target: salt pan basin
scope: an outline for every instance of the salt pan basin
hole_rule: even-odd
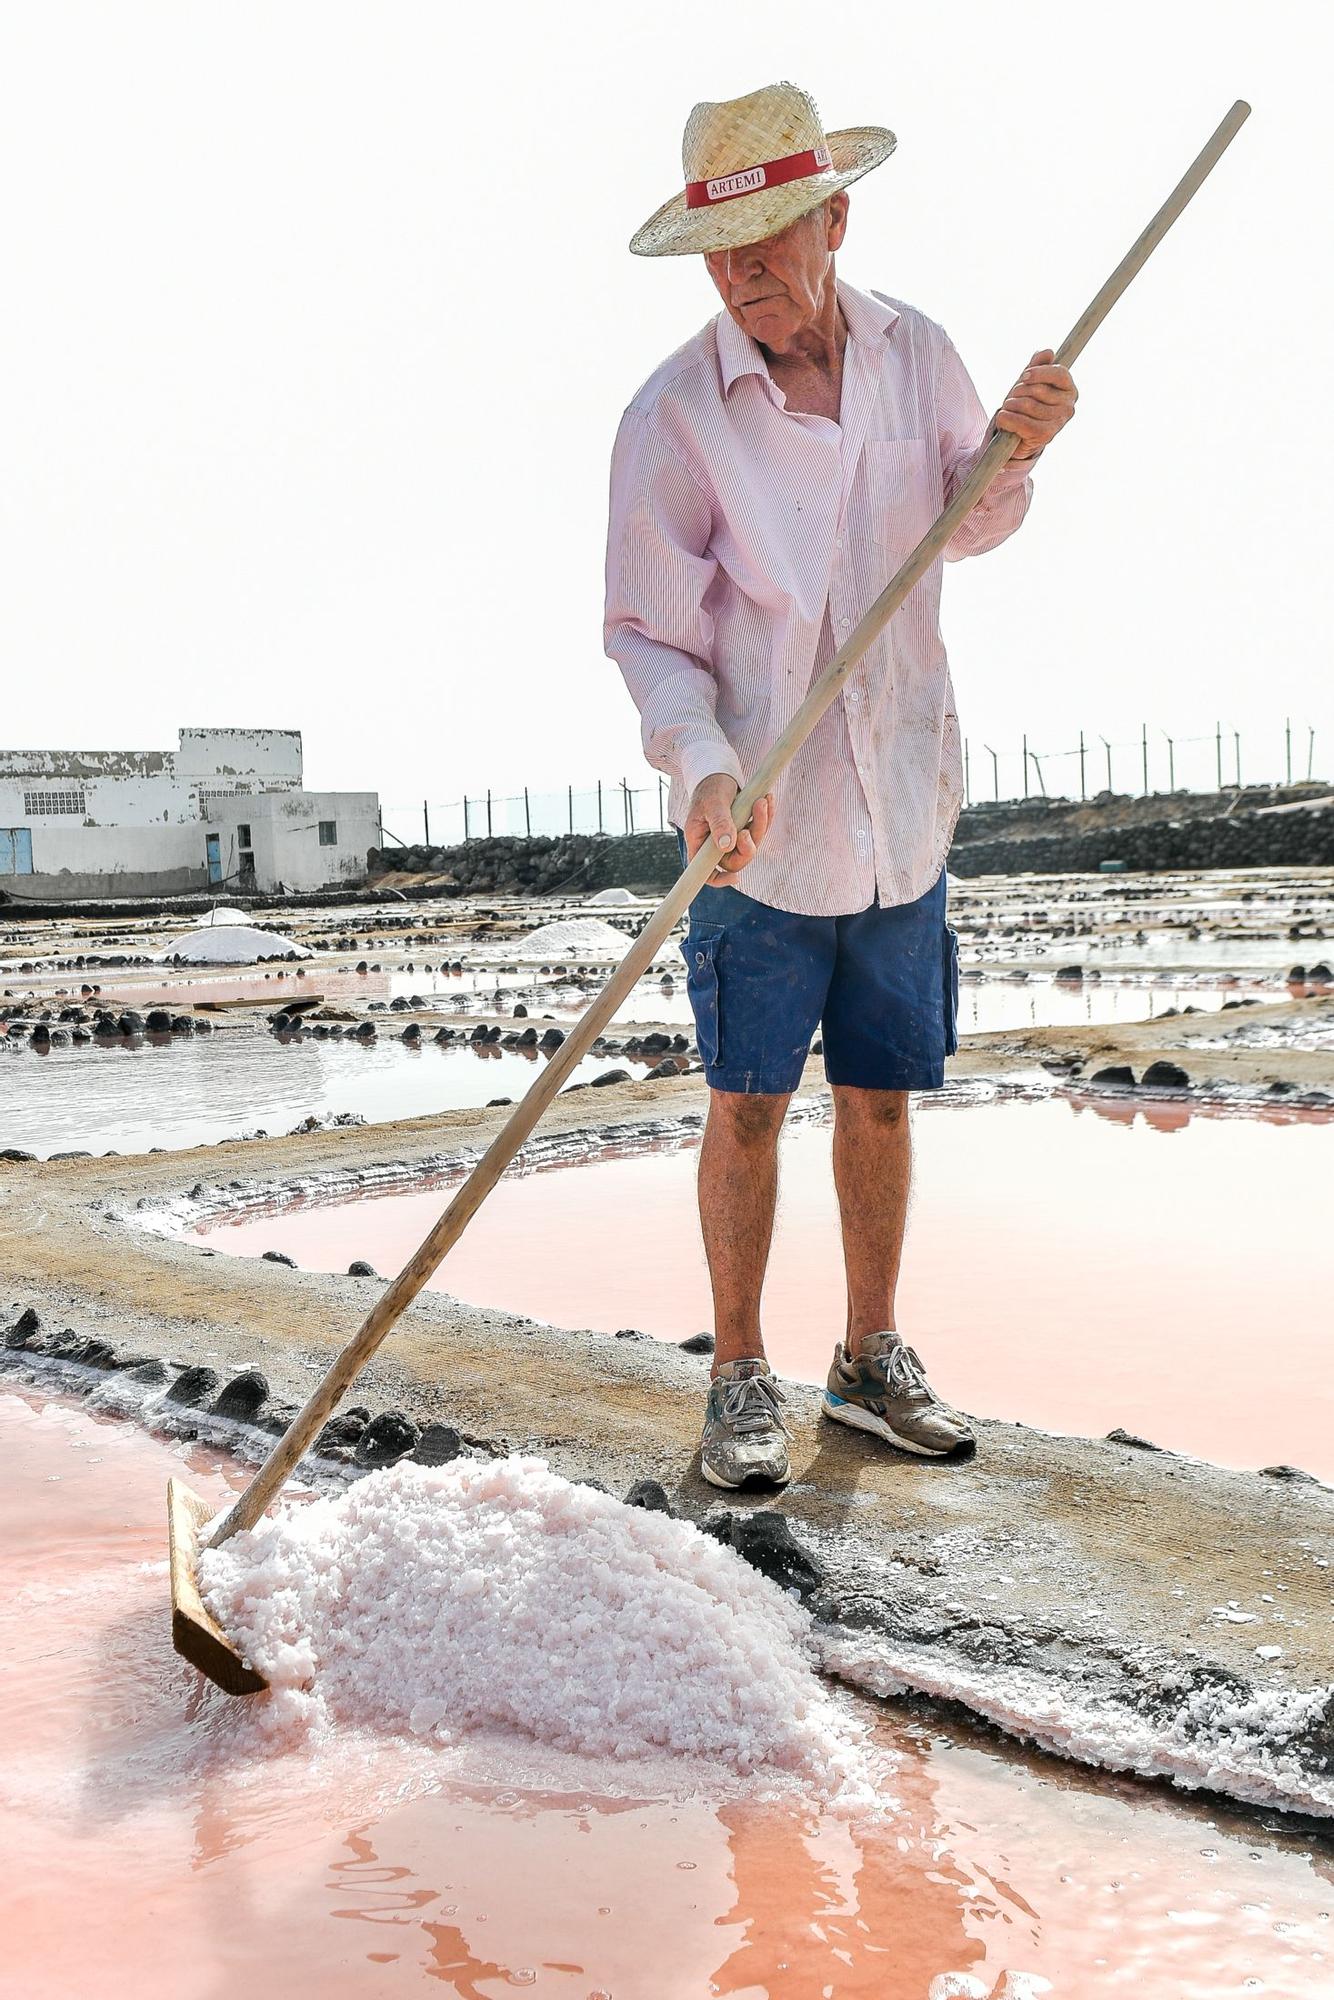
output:
[[[923,1106],[915,1121],[916,1185],[900,1299],[900,1324],[918,1343],[940,1391],[969,1411],[1097,1437],[1118,1426],[1180,1451],[1239,1467],[1287,1462],[1334,1480],[1334,1378],[1327,1364],[1328,1214],[1334,1123],[1327,1117],[1206,1115],[1184,1103],[1106,1099]],[[430,1282],[466,1301],[612,1335],[625,1326],[677,1341],[713,1323],[695,1206],[695,1152],[684,1145],[506,1177]],[[783,1136],[780,1212],[762,1310],[771,1362],[782,1375],[822,1383],[844,1322],[845,1292],[827,1125],[792,1123]],[[441,1188],[408,1184],[351,1200],[295,1202],[203,1223],[199,1235],[213,1249],[251,1255],[278,1248],[307,1269],[345,1270],[351,1252],[390,1272],[406,1261],[445,1203]]]
[[[456,1746],[388,1727],[266,1727],[273,1696],[228,1700],[171,1653],[162,1545],[162,1488],[173,1471],[220,1505],[244,1474],[226,1459],[52,1397],[0,1389],[0,1531],[7,1585],[0,1597],[0,1842],[5,1991],[26,2000],[215,2000],[241,1992],[279,1999],[498,2000],[519,1988],[546,2000],[762,2000],[953,2000],[1052,1993],[1055,2000],[1213,2000],[1229,1995],[1311,2000],[1330,1991],[1334,1930],[1330,1861],[1304,1832],[1059,1764],[927,1718],[838,1694],[864,1721],[894,1804],[864,1815],[821,1804],[796,1779],[783,1801],[765,1801],[724,1765],[704,1784],[684,1758],[604,1759],[544,1748],[533,1736],[489,1731]],[[523,1662],[525,1686],[549,1678],[541,1644]]]

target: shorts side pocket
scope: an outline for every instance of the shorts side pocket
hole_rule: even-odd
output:
[[[943,949],[943,1009],[946,1055],[953,1055],[958,1049],[957,1023],[958,1019],[959,977],[958,936],[947,924],[944,928]]]
[[[687,990],[695,1022],[697,1043],[701,1060],[706,1066],[713,1067],[721,1061],[721,1033],[717,955],[722,945],[725,933],[721,926],[710,929],[691,930],[682,942],[681,948],[687,967]]]

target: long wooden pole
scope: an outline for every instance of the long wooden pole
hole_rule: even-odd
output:
[[[387,1288],[210,1538],[214,1545],[256,1522],[399,1317],[424,1286],[524,1144],[564,1082],[642,976],[722,857],[711,839],[696,853],[638,936],[603,989],[538,1076],[412,1258]],[[992,433],[967,481],[836,653],[734,804],[733,819],[741,828],[842,689],[843,684],[1013,454],[1018,441],[1012,432]],[[1237,101],[1169,197],[1077,321],[1055,356],[1058,364],[1069,366],[1197,191],[1249,114],[1249,105]]]

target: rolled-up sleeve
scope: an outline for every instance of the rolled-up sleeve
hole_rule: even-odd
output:
[[[937,393],[941,458],[947,505],[963,486],[983,451],[990,419],[952,342],[946,336],[942,347]],[[989,551],[1010,536],[1023,520],[1032,498],[1032,483],[1027,464],[1011,462],[1003,467],[981,500],[970,511],[943,550],[946,561],[953,561]]]
[[[723,772],[743,783],[740,761],[716,719],[717,684],[710,666],[714,627],[706,602],[717,564],[708,553],[713,511],[703,488],[664,436],[634,410],[622,419],[612,458],[604,635],[605,651],[618,664],[640,716],[643,749],[650,764],[680,781],[688,797],[704,777]]]

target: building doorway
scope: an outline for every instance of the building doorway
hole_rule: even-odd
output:
[[[222,879],[222,867],[220,847],[220,834],[210,832],[206,837],[206,844],[208,879],[210,884],[220,883]]]
[[[31,834],[31,829],[26,827],[0,828],[0,875],[15,874],[29,874],[33,873]]]

